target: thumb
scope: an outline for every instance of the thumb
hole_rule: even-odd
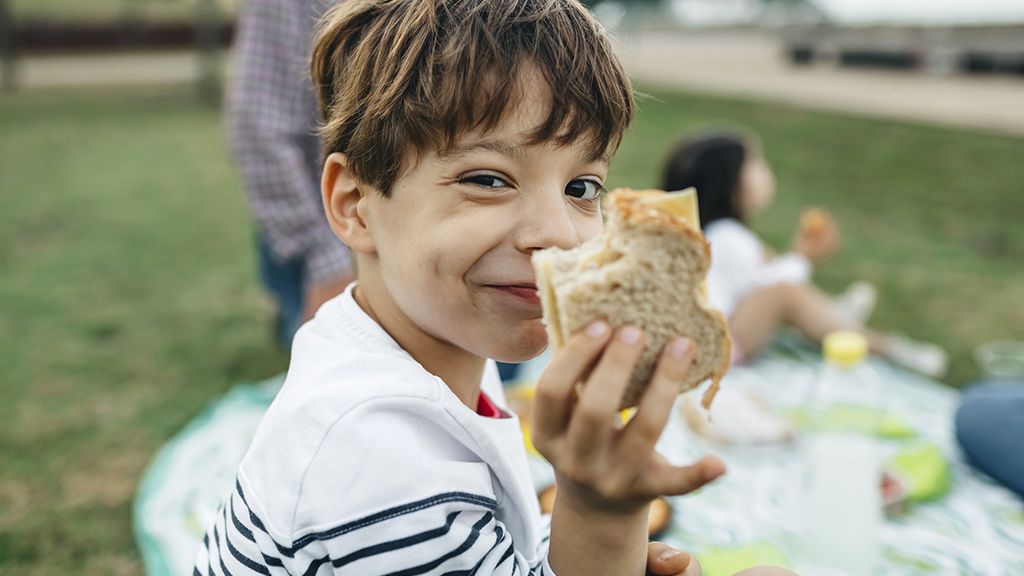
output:
[[[647,573],[652,576],[670,576],[683,573],[687,568],[691,561],[691,557],[688,553],[678,550],[660,542],[650,542],[648,545],[647,564]]]

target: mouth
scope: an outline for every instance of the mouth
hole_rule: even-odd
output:
[[[528,304],[535,305],[540,305],[540,299],[537,292],[536,285],[532,283],[518,283],[514,284],[505,284],[485,285],[490,288]]]

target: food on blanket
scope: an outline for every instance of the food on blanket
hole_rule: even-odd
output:
[[[774,412],[768,403],[762,397],[751,391],[727,389],[721,391],[714,406],[708,411],[701,406],[693,395],[688,394],[682,400],[680,410],[687,425],[698,435],[717,443],[737,445],[758,445],[790,441],[796,436],[796,428],[791,422]]]
[[[672,509],[667,500],[662,498],[658,498],[651,502],[651,506],[649,511],[648,524],[649,538],[657,538],[668,528],[672,515]]]
[[[819,236],[825,233],[831,227],[831,219],[825,211],[818,208],[809,208],[802,213],[800,219],[800,229],[802,233],[811,236]]]
[[[883,506],[883,510],[886,516],[891,518],[900,516],[906,513],[909,508],[909,498],[903,482],[897,477],[883,470],[881,476],[880,489]]]
[[[672,515],[672,509],[668,501],[663,498],[658,498],[651,502],[648,519],[648,532],[650,538],[655,538],[659,536],[668,528]],[[547,514],[551,514],[553,509],[556,495],[556,485],[552,484],[540,492],[538,496],[542,513]]]
[[[622,407],[636,406],[651,376],[663,347],[675,336],[686,336],[696,344],[693,364],[679,392],[690,390],[709,378],[713,381],[704,398],[704,406],[709,406],[717,390],[718,383],[730,365],[731,343],[724,317],[708,303],[704,283],[710,263],[710,248],[700,231],[694,189],[672,193],[654,190],[640,191],[616,189],[607,197],[608,221],[605,234],[571,250],[548,248],[534,254],[533,261],[549,339],[555,350],[560,349],[571,335],[595,320],[604,320],[612,326],[637,325],[645,331],[646,345],[621,402]]]

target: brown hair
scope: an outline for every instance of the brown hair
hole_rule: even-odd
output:
[[[516,102],[520,76],[527,68],[534,68],[550,89],[550,107],[547,118],[530,135],[531,144],[552,140],[563,145],[584,139],[595,159],[614,151],[632,118],[635,107],[631,85],[601,26],[577,0],[343,0],[323,17],[313,49],[311,71],[324,124],[321,130],[325,156],[336,151],[347,154],[353,174],[388,195],[408,151],[422,152],[431,146],[443,151],[453,146],[460,135],[469,130],[492,130]]]

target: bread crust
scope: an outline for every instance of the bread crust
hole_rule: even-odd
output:
[[[719,382],[731,365],[731,345],[727,323],[723,315],[708,303],[703,281],[710,265],[710,246],[701,233],[687,218],[686,212],[662,204],[663,192],[616,189],[608,196],[609,222],[605,236],[573,251],[545,250],[534,257],[538,290],[542,292],[546,324],[555,349],[570,336],[567,332],[581,328],[581,322],[602,319],[617,323],[623,321],[634,322],[610,311],[609,316],[618,316],[619,320],[601,317],[600,305],[586,305],[580,308],[580,298],[587,302],[587,290],[602,290],[601,285],[608,280],[587,281],[585,289],[580,279],[591,270],[607,268],[615,285],[613,270],[621,257],[641,263],[648,252],[621,251],[625,244],[636,242],[638,238],[679,238],[685,249],[682,257],[689,267],[693,289],[691,309],[697,314],[678,320],[698,330],[707,341],[695,341],[697,348],[706,347],[715,358],[702,357],[699,371],[682,386],[680,392],[688,391],[706,379],[713,380],[704,396],[703,405],[709,406],[717,392]],[[623,407],[635,405],[642,393],[657,356],[652,347],[665,345],[660,341],[668,336],[665,323],[661,323],[658,340],[645,354],[645,358],[634,373],[623,400]],[[673,292],[671,297],[688,298],[683,291]],[[639,265],[634,271],[643,276],[644,265]],[[666,293],[663,280],[660,289],[652,294]],[[623,300],[629,311],[634,309]],[[677,334],[689,333],[680,329]]]
[[[667,228],[698,243],[703,249],[707,265],[702,267],[702,274],[706,274],[710,264],[711,254],[710,245],[700,231],[694,229],[689,222],[680,217],[644,204],[643,200],[653,194],[665,194],[660,190],[635,190],[627,188],[616,188],[608,195],[608,204],[612,213],[632,225],[653,225]],[[725,350],[717,366],[710,375],[711,384],[703,396],[702,401],[704,408],[709,408],[720,386],[720,382],[731,366],[732,352],[732,339],[727,336],[720,343]],[[699,308],[711,315],[728,336],[729,332],[727,320],[721,312],[709,304],[705,295],[698,292],[693,295]]]

